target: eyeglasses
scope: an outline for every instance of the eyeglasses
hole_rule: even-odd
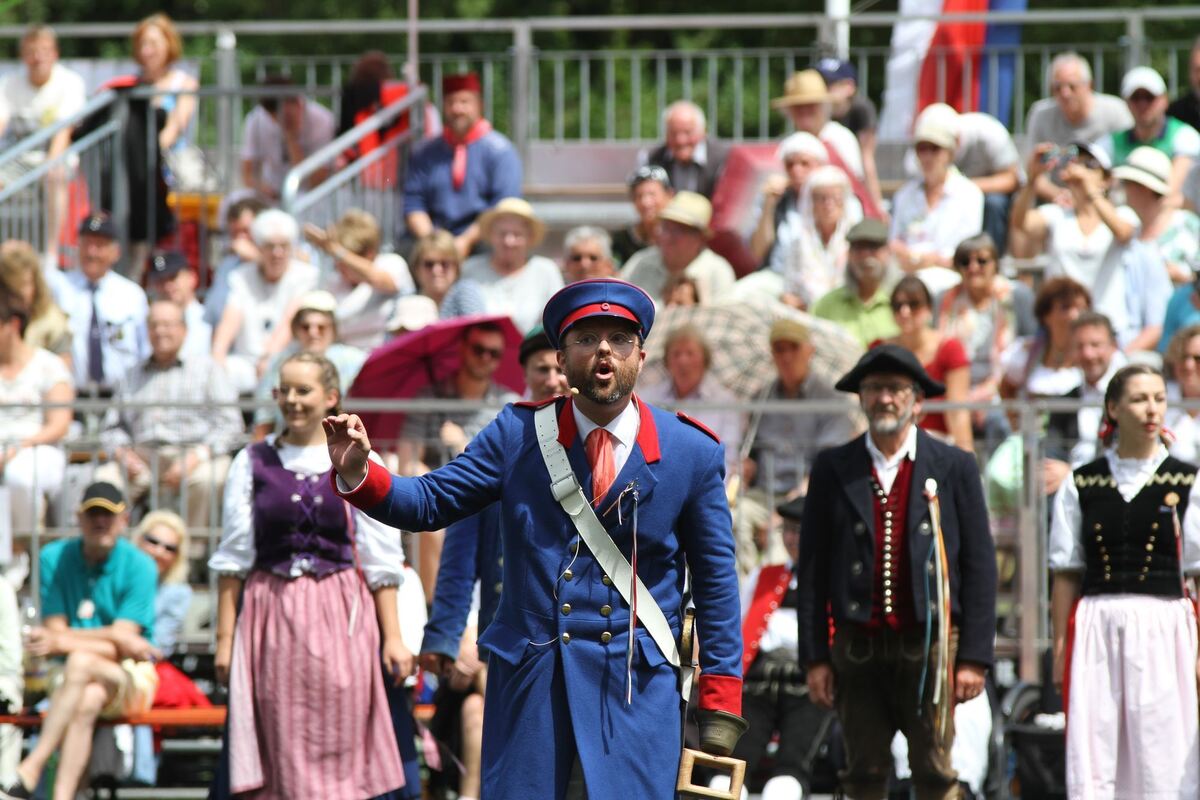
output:
[[[594,262],[602,261],[604,257],[598,254],[584,253],[570,253],[567,260],[572,263],[578,263],[586,260]]]
[[[473,343],[469,346],[472,352],[477,358],[489,358],[494,360],[498,360],[502,358],[504,352],[502,348],[489,348],[477,343]]]
[[[149,533],[145,533],[142,537],[143,541],[152,546],[163,549],[172,554],[178,554],[180,549],[178,545],[166,543]]]
[[[616,332],[603,337],[589,333],[581,334],[572,341],[567,343],[566,347],[574,347],[586,353],[594,352],[598,349],[602,341],[607,341],[612,351],[623,357],[631,353],[637,342],[637,338],[630,334],[622,332]]]
[[[983,267],[992,264],[994,260],[991,256],[980,256],[973,255],[955,259],[955,266],[960,269],[967,269],[973,264]]]
[[[419,266],[423,269],[431,270],[439,268],[450,270],[457,266],[456,262],[446,259],[438,260],[430,259],[420,261]]]
[[[892,300],[891,305],[892,311],[897,313],[906,308],[914,312],[926,307],[925,301],[912,299],[913,300]]]
[[[667,188],[671,188],[671,182],[668,174],[663,167],[655,165],[644,165],[633,172],[627,182],[630,189],[636,188],[640,183],[647,181],[655,181]]]
[[[1051,93],[1056,94],[1064,90],[1074,92],[1087,84],[1081,81],[1072,82],[1070,81],[1060,81],[1058,82],[1053,82],[1050,87]]]
[[[859,390],[860,395],[880,396],[886,393],[897,398],[903,397],[911,393],[915,389],[913,383],[864,381],[860,383]]]

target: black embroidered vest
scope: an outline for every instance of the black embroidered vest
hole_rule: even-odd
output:
[[[1120,494],[1106,458],[1100,458],[1074,471],[1074,479],[1079,495],[1082,518],[1082,534],[1086,564],[1082,589],[1083,596],[1126,593],[1174,597],[1183,597],[1179,555],[1181,544],[1177,539],[1176,514],[1181,526],[1191,489],[1196,477],[1197,467],[1169,456],[1128,504]]]

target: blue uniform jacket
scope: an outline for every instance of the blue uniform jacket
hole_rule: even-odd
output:
[[[798,590],[799,651],[802,664],[830,660],[828,617],[837,625],[868,622],[871,616],[876,542],[870,458],[863,435],[848,443],[819,453],[811,474],[801,531]],[[906,537],[911,567],[909,578],[917,624],[923,628],[933,596],[932,528],[928,501],[924,493],[927,479],[936,479],[944,539],[949,564],[952,620],[959,630],[958,660],[988,666],[993,662],[997,569],[980,474],[972,455],[937,440],[919,429],[908,502]]]
[[[501,557],[500,506],[494,503],[479,513],[452,525],[446,530],[435,587],[435,594],[429,619],[425,627],[421,649],[423,653],[436,653],[456,660],[469,612],[475,581],[480,581],[480,605],[477,624],[478,635],[482,636],[495,615],[502,587]]]
[[[408,530],[435,530],[500,500],[503,538],[503,590],[496,616],[480,642],[490,653],[483,745],[483,789],[488,800],[562,799],[577,752],[591,800],[666,800],[673,798],[681,744],[681,718],[676,673],[642,627],[636,633],[632,705],[625,705],[628,608],[578,537],[572,522],[550,493],[549,478],[536,439],[532,407],[507,406],[453,462],[417,478],[397,478],[372,462],[365,483],[343,496],[373,517]],[[640,402],[638,439],[607,497],[598,504],[601,520],[628,559],[632,543],[632,494],[626,494],[619,523],[613,500],[633,481],[638,489],[638,574],[678,634],[686,565],[690,568],[700,647],[699,706],[740,713],[742,644],[731,518],[723,483],[724,454],[720,444],[696,425]],[[591,474],[568,399],[557,398],[560,435],[585,494],[590,494]]]

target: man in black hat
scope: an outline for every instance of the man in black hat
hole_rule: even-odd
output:
[[[183,309],[187,332],[181,355],[186,358],[206,358],[211,356],[212,327],[205,319],[205,308],[198,300],[196,294],[198,279],[196,272],[192,270],[184,253],[173,250],[155,252],[149,259],[148,286],[151,297],[169,300]]]
[[[858,800],[883,800],[892,766],[890,743],[897,730],[907,737],[917,800],[960,797],[957,776],[949,761],[953,735],[953,705],[980,695],[993,656],[997,570],[979,473],[973,457],[929,436],[915,427],[924,397],[940,395],[945,387],[931,379],[910,351],[892,344],[871,349],[835,388],[859,394],[869,432],[844,445],[820,453],[813,468],[807,493],[823,500],[804,507],[798,603],[799,652],[814,703],[837,708],[846,735],[847,769],[841,774],[845,792]],[[830,641],[830,617],[835,631]]]

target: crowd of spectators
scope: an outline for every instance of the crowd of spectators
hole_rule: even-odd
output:
[[[69,490],[66,442],[92,435],[104,457],[78,510],[87,564],[128,557],[117,540],[128,515],[176,509],[181,525],[158,522],[139,535],[151,556],[187,561],[188,532],[221,525],[230,462],[248,440],[275,442],[290,430],[288,405],[277,400],[280,368],[305,352],[332,364],[340,384],[322,390],[345,398],[369,357],[415,331],[485,314],[512,322],[467,323],[451,345],[455,369],[420,386],[416,398],[479,401],[479,410],[408,414],[397,441],[382,445],[403,473],[414,474],[453,458],[515,392],[499,378],[501,364],[516,355],[515,335],[535,341],[546,301],[567,282],[618,276],[644,289],[660,308],[760,303],[769,322],[751,348],[770,376],[756,398],[740,397],[721,381],[712,330],[699,321],[663,333],[661,381],[643,387],[645,399],[688,410],[722,437],[732,496],[746,498],[738,517],[755,529],[767,524],[774,501],[802,496],[815,453],[862,430],[854,409],[744,414],[736,406],[749,399],[837,401],[831,378],[816,368],[820,335],[838,337],[863,350],[885,342],[907,348],[946,389],[946,400],[975,407],[925,414],[921,427],[984,459],[1015,429],[997,403],[1012,398],[1066,398],[1097,404],[1114,372],[1126,362],[1162,363],[1177,398],[1200,398],[1200,219],[1195,212],[1200,188],[1200,47],[1193,53],[1192,92],[1170,104],[1163,78],[1147,66],[1128,71],[1118,98],[1093,91],[1090,64],[1075,52],[1058,55],[1049,68],[1050,96],[1032,105],[1021,144],[995,117],[934,103],[915,118],[905,174],[887,201],[876,164],[875,113],[850,64],[831,58],[791,75],[773,106],[796,129],[777,144],[775,171],[761,182],[755,221],[742,243],[758,267],[741,275],[715,245],[713,200],[732,146],[715,138],[697,104],[680,99],[662,110],[663,141],[633,165],[625,183],[635,222],[616,231],[582,224],[548,247],[547,225],[522,193],[522,160],[513,145],[484,118],[480,80],[472,74],[447,76],[441,88],[443,131],[413,146],[404,174],[404,219],[385,221],[353,208],[327,228],[303,224],[277,207],[287,171],[333,139],[334,114],[281,77],[265,78],[261,97],[244,122],[240,195],[223,210],[224,240],[208,286],[181,251],[121,252],[122,232],[100,211],[78,223],[79,266],[66,271],[36,243],[0,243],[0,402],[17,405],[0,426],[0,467],[14,534],[25,534],[53,514],[47,503]],[[61,740],[69,775],[78,767],[71,726],[100,714],[121,667],[110,656],[168,644],[141,606],[133,628],[120,608],[93,611],[111,633],[98,654],[68,634],[81,612],[71,602],[49,608],[40,649],[68,657],[66,711],[20,770],[25,784],[35,783],[47,751]],[[0,134],[10,141],[74,112],[83,102],[81,85],[59,64],[53,31],[38,26],[21,40],[24,69],[0,82]],[[132,39],[141,82],[162,89],[157,147],[166,154],[186,145],[197,81],[178,67],[180,40],[169,20],[157,14],[140,24]],[[1097,452],[1098,409],[1048,415],[1043,469],[1046,492]],[[1200,425],[1193,410],[1174,410],[1175,453],[1190,460],[1200,451]],[[739,537],[739,565],[747,573],[781,548],[753,532]],[[89,431],[65,406],[78,397],[111,398],[112,406]],[[376,108],[388,76],[364,60],[364,108]],[[522,365],[557,381],[553,360],[521,345]],[[427,599],[434,597],[438,548],[431,546],[419,563]],[[1038,280],[1003,269],[1012,262],[1041,264]],[[258,401],[246,418],[234,406],[240,396]],[[384,252],[384,238],[408,242],[405,252]]]

